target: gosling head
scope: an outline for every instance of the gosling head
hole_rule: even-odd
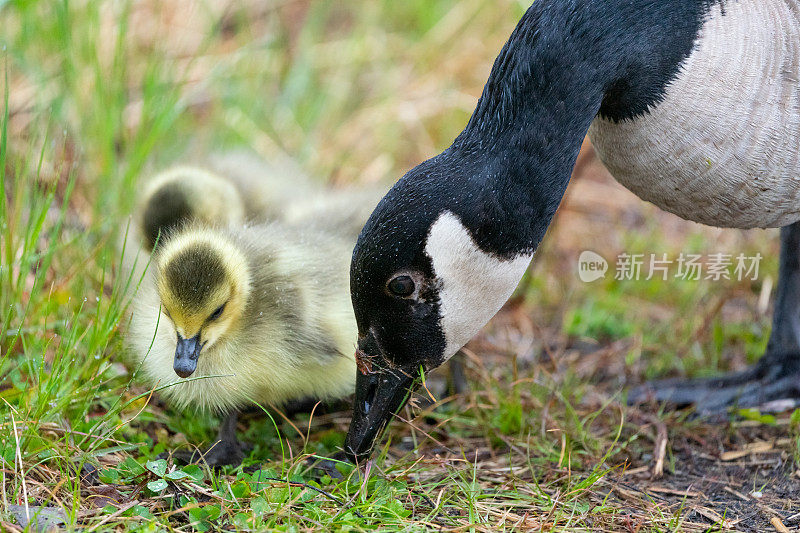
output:
[[[143,195],[142,205],[139,210],[142,214],[140,224],[146,247],[150,251],[171,232],[191,221],[199,221],[209,224],[233,225],[243,223],[245,216],[243,202],[234,184],[229,180],[201,168],[186,166],[177,166],[160,173],[151,180]]]
[[[228,337],[237,329],[245,309],[250,290],[250,274],[246,259],[239,248],[227,239],[224,234],[211,229],[188,229],[170,238],[161,246],[156,259],[156,281],[163,313],[174,329],[176,344],[173,368],[178,376],[186,379],[195,372],[199,359]]]

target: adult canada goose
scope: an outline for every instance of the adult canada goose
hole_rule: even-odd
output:
[[[335,239],[331,234],[283,226],[277,223],[236,228],[189,227],[171,234],[156,248],[153,269],[149,270],[135,298],[128,338],[145,377],[154,385],[165,386],[160,393],[181,409],[190,407],[225,415],[216,444],[203,457],[209,465],[238,464],[243,455],[235,434],[236,414],[240,408],[254,403],[279,405],[289,401],[311,398],[334,399],[353,393],[355,368],[352,350],[356,330],[347,290],[348,265],[351,249],[350,240]]]
[[[656,382],[631,392],[630,400],[639,401],[649,397],[676,404],[696,404],[699,413],[719,413],[734,404],[751,406],[774,399],[800,398],[800,144],[800,0],[537,0],[527,11],[498,56],[476,108],[465,129],[444,152],[409,171],[381,201],[360,235],[351,264],[351,293],[359,331],[357,393],[346,449],[355,458],[367,456],[388,419],[400,408],[423,368],[439,366],[467,341],[498,311],[520,281],[562,198],[583,139],[588,132],[602,160],[620,182],[645,199],[686,219],[727,228],[782,227],[780,271],[772,333],[765,356],[749,371],[710,380]]]

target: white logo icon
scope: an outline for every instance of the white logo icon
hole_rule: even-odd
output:
[[[592,251],[586,250],[581,253],[578,260],[578,275],[581,281],[589,283],[605,277],[608,267],[607,261],[600,255]]]

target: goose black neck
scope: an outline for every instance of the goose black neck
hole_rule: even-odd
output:
[[[525,14],[494,63],[491,74],[468,125],[446,152],[428,162],[451,167],[458,162],[469,170],[450,173],[464,178],[453,183],[460,188],[482,188],[493,196],[484,196],[481,213],[469,205],[453,206],[482,245],[501,256],[537,248],[563,196],[583,140],[592,121],[598,114],[612,121],[634,119],[662,100],[666,87],[692,49],[704,15],[713,0],[537,0]]]

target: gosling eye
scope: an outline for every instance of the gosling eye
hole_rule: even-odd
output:
[[[390,294],[395,296],[404,298],[410,296],[414,293],[416,288],[414,280],[409,275],[401,275],[393,278],[387,284],[387,289]]]
[[[219,318],[223,312],[226,304],[223,304],[217,308],[208,318],[208,322],[213,321]]]

